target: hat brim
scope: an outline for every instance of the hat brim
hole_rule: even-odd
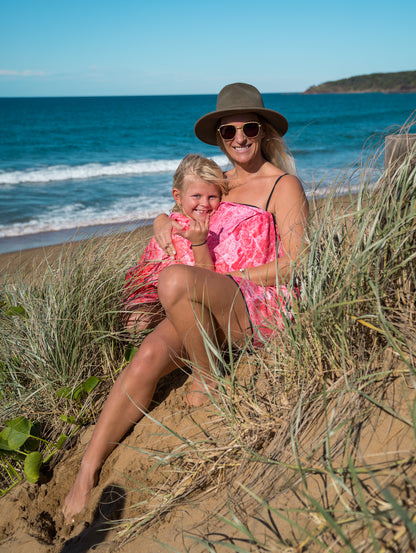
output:
[[[215,111],[207,114],[199,119],[194,126],[194,131],[197,137],[202,141],[213,146],[217,144],[217,126],[220,119],[227,116],[242,113],[254,113],[261,116],[272,125],[273,128],[282,136],[288,131],[288,122],[285,117],[276,111],[265,108],[245,108],[237,107],[235,108]]]

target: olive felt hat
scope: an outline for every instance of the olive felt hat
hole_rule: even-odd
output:
[[[217,144],[216,136],[218,123],[221,118],[234,114],[245,113],[254,113],[263,117],[282,136],[288,131],[288,123],[285,117],[279,113],[273,110],[265,108],[261,94],[254,86],[243,83],[234,83],[225,86],[218,94],[217,101],[216,110],[207,114],[199,119],[196,123],[194,129],[196,136],[203,142],[213,145]]]

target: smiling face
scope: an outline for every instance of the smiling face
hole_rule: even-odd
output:
[[[183,180],[183,190],[181,191],[175,187],[172,191],[173,197],[176,203],[181,206],[185,215],[194,220],[205,220],[208,215],[213,213],[217,208],[221,200],[220,190],[218,186],[203,180],[195,174],[186,174]]]
[[[243,125],[247,122],[258,121],[257,115],[253,113],[247,113],[228,116],[221,119],[220,125],[232,124],[237,128],[235,136],[232,140],[227,140],[221,139],[226,153],[234,162],[243,165],[245,165],[261,158],[261,142],[264,136],[264,132],[262,128],[257,136],[253,138],[248,138],[243,131]]]

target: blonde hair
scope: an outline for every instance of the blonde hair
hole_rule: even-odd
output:
[[[178,189],[182,194],[184,191],[184,180],[186,176],[192,174],[200,178],[206,182],[215,185],[218,189],[221,198],[223,194],[227,192],[227,185],[221,168],[213,160],[197,154],[187,154],[181,161],[173,177],[173,188]],[[176,203],[171,211],[181,211],[181,207]]]
[[[296,166],[293,156],[288,149],[281,135],[275,130],[273,126],[262,117],[256,114],[259,121],[265,134],[261,142],[261,153],[265,159],[276,167],[290,174],[295,175],[296,173]],[[227,152],[222,139],[220,133],[217,133],[217,145],[227,157],[233,165],[235,163],[231,156]]]

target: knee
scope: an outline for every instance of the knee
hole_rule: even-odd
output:
[[[127,369],[130,377],[137,383],[140,383],[141,386],[151,385],[155,385],[163,374],[166,360],[166,345],[160,341],[155,340],[150,343],[144,341],[129,364]]]
[[[172,265],[162,270],[159,276],[158,285],[158,293],[159,299],[163,307],[167,309],[178,302],[180,300],[188,297],[188,290],[190,289],[192,281],[194,280],[193,267],[182,265]]]

